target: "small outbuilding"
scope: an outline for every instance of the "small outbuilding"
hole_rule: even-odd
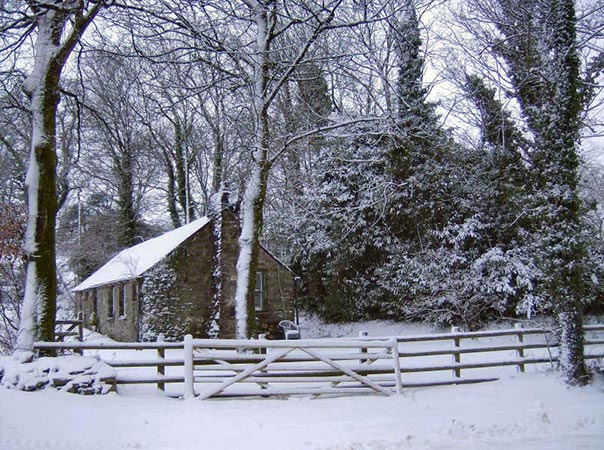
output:
[[[122,251],[75,288],[76,310],[83,313],[85,324],[118,341],[155,341],[160,334],[167,340],[181,340],[187,333],[199,338],[209,337],[234,338],[236,334],[235,303],[236,269],[239,247],[240,224],[237,215],[226,207],[218,226],[206,217]],[[291,270],[267,250],[261,247],[256,275],[255,312],[258,332],[267,334],[269,338],[281,338],[284,334],[277,324],[282,320],[295,320],[295,277]],[[221,235],[220,245],[216,245],[216,235]],[[222,286],[217,296],[217,285]]]

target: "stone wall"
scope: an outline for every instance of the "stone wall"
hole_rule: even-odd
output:
[[[105,334],[118,341],[138,341],[138,325],[139,313],[137,297],[138,286],[137,279],[97,288],[90,289],[77,293],[76,312],[83,312],[84,327],[91,328],[95,327],[99,332]],[[123,295],[123,311],[120,311],[120,300]],[[117,293],[114,297],[114,287]]]
[[[185,334],[191,334],[197,338],[205,337],[205,328],[208,320],[211,295],[211,273],[213,248],[211,238],[212,226],[205,226],[176,249],[162,262],[145,274],[141,289],[142,315],[142,336],[144,340],[154,340],[160,332],[169,341],[181,340]]]

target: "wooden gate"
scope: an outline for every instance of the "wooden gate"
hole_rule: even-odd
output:
[[[400,374],[400,363],[397,339],[364,341],[350,340],[301,340],[279,341],[257,340],[194,340],[189,334],[184,341],[184,366],[185,398],[197,397],[201,399],[220,396],[259,396],[305,394],[331,394],[375,392],[388,396],[402,389]],[[195,384],[205,384],[199,393],[195,393]]]

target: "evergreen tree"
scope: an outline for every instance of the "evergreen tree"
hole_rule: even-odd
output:
[[[426,102],[426,91],[422,86],[423,63],[418,21],[412,2],[407,2],[397,19],[391,22],[390,39],[395,50],[397,73],[396,84],[397,104],[389,119],[354,132],[354,137],[338,143],[322,154],[317,191],[310,198],[316,203],[303,227],[311,231],[309,239],[300,245],[305,249],[300,266],[305,284],[303,294],[307,305],[331,320],[386,317],[400,318],[406,298],[401,299],[399,286],[410,281],[413,276],[403,259],[420,251],[425,243],[423,239],[433,230],[444,227],[455,203],[449,184],[452,174],[448,164],[451,141],[440,128],[434,105]]]
[[[430,222],[413,246],[410,235],[396,254],[402,255],[392,261],[397,265],[386,272],[391,274],[390,286],[396,297],[401,299],[397,315],[444,324],[458,323],[468,328],[477,328],[489,319],[514,313],[519,300],[532,295],[532,285],[537,274],[523,244],[522,199],[524,172],[521,156],[523,139],[503,107],[495,98],[493,90],[486,87],[480,77],[468,76],[466,89],[480,116],[483,146],[475,150],[456,145],[445,153],[447,169],[443,179],[432,183],[431,188],[442,185],[449,191],[450,199],[440,222]],[[423,172],[427,166],[419,166]]]
[[[388,171],[396,188],[387,200],[389,204],[386,212],[388,225],[396,237],[404,241],[417,241],[418,235],[424,234],[426,230],[445,225],[447,218],[447,210],[452,200],[448,194],[447,180],[450,176],[447,162],[451,148],[451,142],[440,126],[438,117],[435,111],[436,105],[426,101],[427,91],[422,85],[424,62],[421,52],[421,42],[417,14],[412,1],[407,1],[399,16],[392,22],[391,31],[395,50],[397,71],[396,94],[398,104],[388,150]]]
[[[295,246],[299,251],[294,270],[302,276],[303,283],[301,294],[303,306],[331,321],[344,321],[377,317],[381,314],[375,307],[384,301],[381,297],[387,292],[378,289],[376,269],[386,260],[389,237],[383,220],[384,200],[391,185],[384,179],[386,160],[384,150],[383,136],[365,129],[358,131],[359,137],[351,142],[330,143],[321,153],[317,165],[317,187],[309,189],[305,198],[307,205],[301,226],[305,231]]]

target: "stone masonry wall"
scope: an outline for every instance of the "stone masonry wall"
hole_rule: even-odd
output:
[[[139,315],[137,296],[138,285],[136,279],[107,286],[91,289],[77,293],[77,312],[83,312],[84,324],[88,329],[96,326],[98,332],[105,334],[118,341],[138,341],[137,327]],[[122,314],[120,314],[118,295],[124,297]],[[113,295],[114,287],[118,290],[120,294]],[[110,309],[114,312],[111,316]]]
[[[160,332],[168,341],[181,340],[185,334],[191,334],[197,338],[205,337],[205,328],[208,320],[211,295],[211,277],[212,255],[211,227],[207,225],[186,241],[161,263],[146,274],[142,289],[143,319],[142,317],[143,335],[144,340],[154,340]]]

